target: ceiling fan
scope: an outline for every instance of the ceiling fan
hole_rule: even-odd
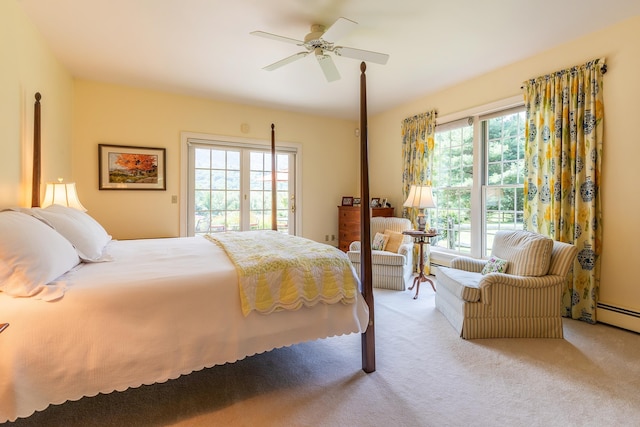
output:
[[[269,71],[275,70],[283,66],[305,57],[310,53],[314,54],[328,82],[340,79],[340,75],[329,53],[336,55],[384,65],[389,60],[389,55],[360,49],[335,45],[335,42],[353,30],[357,22],[341,17],[325,30],[325,26],[317,24],[311,25],[311,32],[305,36],[304,41],[260,31],[254,31],[249,34],[297,45],[307,49],[262,68]]]

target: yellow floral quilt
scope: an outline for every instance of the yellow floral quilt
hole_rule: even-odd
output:
[[[313,306],[320,302],[328,304],[339,303],[350,304],[355,302],[359,286],[359,281],[355,271],[346,254],[334,247],[307,239],[288,235],[270,230],[241,232],[228,232],[209,234],[204,237],[223,248],[236,267],[238,274],[242,311],[245,316],[254,310],[260,313],[267,314],[281,310],[296,310],[303,306]]]

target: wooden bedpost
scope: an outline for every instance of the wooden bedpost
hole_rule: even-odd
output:
[[[361,182],[361,275],[360,273],[364,298],[369,308],[369,320],[367,330],[361,335],[362,349],[362,369],[367,373],[375,372],[375,334],[374,311],[374,299],[372,285],[372,271],[370,225],[370,206],[368,162],[366,87],[366,65],[363,61],[360,67],[361,71],[360,92],[361,90],[360,103]]]
[[[40,192],[41,170],[41,105],[40,107],[41,94],[37,91],[35,95],[34,114],[34,124],[33,147],[33,159],[32,182],[32,196],[31,207],[40,207]]]
[[[272,191],[272,230],[276,231],[278,230],[277,221],[277,178],[276,161],[275,138],[275,126],[272,122],[271,127],[271,151],[272,179],[272,183],[271,187]]]

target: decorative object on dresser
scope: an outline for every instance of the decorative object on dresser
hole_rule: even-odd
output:
[[[339,249],[346,253],[349,249],[349,246],[351,242],[360,240],[360,206],[338,206],[339,212]],[[371,217],[389,217],[394,216],[394,208],[371,208]]]
[[[343,196],[342,199],[342,206],[353,206],[354,204],[354,198],[350,196]]]

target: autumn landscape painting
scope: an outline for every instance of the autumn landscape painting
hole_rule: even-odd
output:
[[[158,183],[158,155],[134,154],[111,152],[109,154],[109,183]]]
[[[110,146],[100,144],[99,148],[100,176],[100,189],[165,189],[164,174],[164,158],[165,150],[161,148],[156,148],[121,146]]]

